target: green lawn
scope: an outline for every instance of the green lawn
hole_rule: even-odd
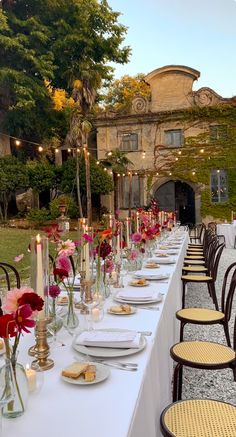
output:
[[[20,274],[21,278],[23,284],[29,282],[30,270],[30,254],[27,250],[31,240],[31,237],[36,235],[40,232],[42,235],[42,231],[34,230],[32,229],[28,230],[22,229],[0,228],[0,261],[8,263],[12,265],[17,269]],[[14,261],[15,256],[22,253],[24,254],[24,258],[18,263]],[[66,238],[76,239],[78,234],[74,231],[69,233]]]

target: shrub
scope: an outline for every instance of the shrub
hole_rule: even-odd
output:
[[[42,226],[46,224],[51,218],[50,213],[46,208],[40,208],[42,209],[36,208],[32,208],[28,213],[26,217],[29,222],[37,227],[38,226]]]
[[[49,205],[52,220],[53,219],[55,219],[61,215],[59,207],[60,204],[63,203],[67,206],[65,215],[69,216],[71,218],[77,218],[78,216],[78,208],[76,203],[74,199],[68,195],[62,195],[51,201]]]

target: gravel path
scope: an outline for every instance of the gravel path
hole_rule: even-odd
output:
[[[183,388],[182,399],[201,398],[209,398],[226,401],[236,405],[236,382],[234,382],[232,370],[228,369],[218,370],[214,371],[210,370],[201,370],[184,367]],[[188,324],[185,328],[184,340],[209,340],[226,344],[223,328],[221,325],[202,326]],[[211,298],[210,298],[205,284],[189,284],[186,298],[186,307],[198,307],[214,308]],[[221,290],[223,278],[227,267],[232,263],[236,261],[236,250],[232,249],[224,249],[220,262],[216,284],[218,302],[220,303]],[[232,314],[230,322],[231,332],[231,340],[233,337],[233,328],[236,312],[236,291],[235,291]]]

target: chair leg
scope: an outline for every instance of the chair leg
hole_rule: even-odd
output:
[[[183,372],[183,367],[180,363],[179,373],[178,380],[178,400],[181,400],[182,398],[182,388]]]
[[[186,287],[186,283],[187,282],[183,281],[182,296],[182,308],[185,308],[185,295]]]
[[[228,323],[225,321],[223,325],[226,338],[227,344],[231,349],[231,344],[229,332]]]
[[[182,365],[178,363],[175,368],[174,370],[173,381],[173,402],[176,402],[178,400],[179,396],[178,389],[179,391],[179,375],[180,367],[182,367]]]
[[[180,342],[182,342],[183,341],[184,327],[186,323],[186,322],[181,321],[180,330]]]
[[[210,288],[211,290],[211,294],[213,301],[214,304],[217,311],[219,311],[219,308],[216,295],[215,287],[214,283],[209,283]]]

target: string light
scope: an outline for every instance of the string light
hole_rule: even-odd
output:
[[[15,142],[16,146],[20,146],[21,145],[21,141],[19,140],[15,140]]]
[[[179,158],[177,157],[175,159],[177,162]]]
[[[125,177],[125,176],[124,172],[122,176]]]
[[[38,149],[39,152],[42,152],[43,151],[43,147],[41,146],[39,146]]]
[[[170,176],[173,174],[170,172],[169,175]]]
[[[183,153],[180,151],[178,151],[178,154],[181,155]]]
[[[107,168],[104,167],[104,171],[107,171]]]
[[[120,174],[118,172],[117,176],[120,177]]]
[[[69,154],[71,151],[71,149],[69,148],[67,150]]]
[[[90,152],[87,152],[88,157],[90,154]]]
[[[78,147],[77,149],[77,153],[80,153],[80,149]]]
[[[200,153],[204,153],[204,149],[200,149]]]
[[[59,153],[59,149],[57,147],[55,150],[55,153]]]
[[[197,173],[194,171],[193,170],[192,175],[195,175]]]
[[[112,154],[111,150],[109,153],[108,151],[108,156],[111,156]]]
[[[160,174],[157,172],[156,175],[157,176]]]
[[[99,165],[99,161],[96,161],[96,164]]]

